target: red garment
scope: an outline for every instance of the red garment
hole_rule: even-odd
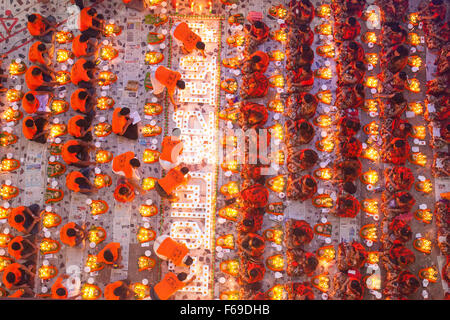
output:
[[[415,256],[413,252],[409,249],[404,246],[400,241],[396,240],[395,240],[392,246],[389,251],[389,258],[391,262],[400,267],[402,266],[406,266],[410,264],[415,262]]]
[[[261,208],[266,206],[268,202],[269,193],[267,189],[262,185],[257,183],[241,191],[241,195],[244,201],[252,208]]]
[[[359,213],[360,209],[360,204],[358,200],[354,197],[351,195],[345,195],[347,196],[338,198],[336,208],[337,206],[336,214],[340,217],[345,217],[354,218]],[[349,207],[345,207],[345,200],[350,200],[353,204]]]

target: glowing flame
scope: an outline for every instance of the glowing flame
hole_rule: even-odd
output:
[[[234,249],[235,245],[234,241],[234,237],[232,234],[228,234],[228,235],[221,236],[217,238],[216,242],[216,246],[219,246],[225,249]]]
[[[366,184],[370,184],[373,185],[377,183],[379,179],[379,177],[377,171],[373,170],[369,170],[361,175],[361,181]]]
[[[56,52],[56,60],[59,64],[60,63],[66,62],[69,58],[73,58],[73,54],[69,50],[63,49],[58,49]]]
[[[332,124],[332,120],[331,116],[327,115],[320,115],[314,119],[313,122],[316,126],[318,126],[322,128],[326,128],[330,126]]]
[[[362,210],[370,215],[378,215],[379,209],[378,204],[378,200],[376,199],[365,199],[362,203]]]
[[[104,46],[102,46],[100,50],[100,55],[101,59],[105,61],[109,61],[112,60],[118,56],[118,51],[114,48],[112,46],[106,45]]]
[[[42,223],[45,228],[50,228],[58,226],[61,222],[62,221],[60,216],[58,214],[51,212],[44,211],[41,213]]]
[[[325,45],[319,46],[316,48],[316,53],[321,56],[323,57],[330,58],[334,58],[335,56],[335,48],[333,45],[329,44]]]
[[[331,9],[330,5],[326,4],[325,4],[318,6],[316,10],[317,16],[318,16],[322,18],[327,18],[331,16]]]
[[[275,243],[279,245],[281,245],[283,240],[283,231],[279,229],[275,229],[271,228],[266,230],[263,232],[263,235],[267,241],[270,241]]]
[[[420,44],[420,38],[418,34],[416,33],[409,33],[407,42],[413,46],[416,46]]]
[[[157,151],[149,149],[145,149],[143,155],[143,162],[146,163],[154,163],[158,161],[159,159],[160,153]]]
[[[151,269],[155,266],[156,262],[154,259],[144,256],[140,256],[138,259],[138,271],[142,271]]]
[[[97,215],[105,213],[109,208],[108,204],[103,200],[93,200],[91,204],[90,205],[90,210],[92,215]]]
[[[432,222],[433,216],[433,212],[429,209],[418,209],[414,214],[415,218],[420,221],[425,222],[423,223],[429,224]]]
[[[143,243],[151,241],[155,239],[156,235],[156,234],[153,230],[142,227],[140,227],[137,234],[137,241],[138,239],[139,243]]]
[[[54,277],[58,274],[58,270],[53,266],[41,266],[38,271],[38,275],[40,279],[44,280],[48,280]]]
[[[98,99],[97,97],[97,102],[96,107],[100,110],[107,110],[113,107],[115,103],[115,102],[112,98],[108,97],[99,97]]]
[[[278,113],[283,113],[284,111],[284,105],[282,101],[277,99],[275,100],[271,100],[268,105],[268,109],[271,111]]]
[[[151,190],[155,187],[157,179],[152,177],[147,177],[149,178],[144,178],[142,182],[142,188],[147,191]]]
[[[410,79],[409,78],[406,82],[406,89],[414,93],[418,93],[421,91],[420,88],[420,83],[418,79],[414,78]]]
[[[283,88],[285,84],[285,80],[283,75],[279,74],[280,75],[274,75],[269,78],[269,86],[274,87]]]
[[[239,211],[235,206],[231,205],[229,206],[227,206],[219,210],[219,216],[225,219],[227,219],[233,221],[237,221],[237,218],[239,214]]]
[[[374,67],[377,65],[379,58],[377,53],[366,53],[365,56],[365,61],[370,64]]]
[[[157,214],[158,212],[158,208],[154,205],[141,205],[139,209],[139,212],[142,217],[151,217]]]
[[[322,24],[315,27],[315,32],[321,35],[327,35],[325,36],[331,35],[333,31],[332,29],[332,25],[328,23],[324,23],[326,24]]]
[[[425,180],[416,182],[415,187],[416,190],[423,193],[428,194],[432,192],[433,188],[431,180],[427,179]]]
[[[367,43],[377,43],[377,36],[375,32],[366,32],[364,35],[362,40]]]
[[[412,112],[414,112],[415,115],[419,115],[423,114],[424,110],[424,107],[422,103],[420,102],[410,102],[408,105],[408,110]]]
[[[70,82],[71,81],[70,77],[70,73],[66,71],[57,71],[55,75],[55,78],[57,82],[58,82],[60,86],[64,85]]]
[[[16,102],[23,98],[24,93],[20,91],[15,89],[9,89],[6,94],[6,98],[8,102]]]
[[[109,151],[105,150],[98,150],[95,156],[96,162],[101,164],[110,162],[113,158],[113,154]]]
[[[272,126],[269,128],[271,133],[275,138],[280,140],[284,139],[284,130],[283,125],[279,124],[281,123],[276,123],[276,124]]]
[[[316,142],[316,147],[319,151],[326,152],[332,152],[335,146],[334,139],[331,137],[325,137],[325,138],[321,140]]]
[[[327,91],[321,91],[317,93],[317,98],[323,103],[329,105],[332,103],[332,94],[330,90],[325,90]]]
[[[426,165],[427,161],[427,156],[424,154],[420,152],[414,152],[416,153],[411,153],[409,160],[411,163],[416,164],[423,167]]]
[[[225,273],[233,276],[237,276],[239,272],[239,261],[237,260],[227,260],[220,263],[220,270]]]
[[[15,76],[20,75],[25,73],[27,69],[27,67],[24,62],[21,62],[19,63],[14,60],[10,63],[9,68],[9,73],[11,76]]]
[[[269,52],[269,59],[272,61],[281,61],[285,59],[285,53],[279,50],[276,50]]]
[[[272,32],[271,33],[271,37],[272,39],[280,42],[283,43],[287,41],[287,34],[284,29],[278,29],[280,30],[276,30]]]
[[[60,44],[64,44],[72,41],[73,39],[73,33],[70,31],[58,31],[57,33],[56,31],[55,37],[56,41]]]
[[[268,179],[266,183],[267,187],[271,190],[277,193],[280,193],[284,191],[286,186],[286,177],[282,175],[278,175],[278,176]]]
[[[412,67],[420,68],[422,64],[422,60],[419,56],[415,55],[413,56],[409,56],[408,59],[408,65],[410,65]]]
[[[426,254],[430,254],[432,250],[433,242],[425,238],[422,237],[415,240],[414,239],[413,246],[414,248],[419,251]]]
[[[162,131],[162,128],[158,126],[155,125],[155,126],[148,124],[142,128],[142,135],[145,137],[150,137],[159,135]]]
[[[104,28],[103,33],[105,37],[118,36],[121,32],[122,31],[120,27],[114,24],[108,24],[104,26]]]
[[[283,271],[285,268],[285,261],[282,255],[281,254],[277,254],[277,255],[270,256],[266,261],[266,264],[269,269],[273,271]]]
[[[331,168],[327,167],[325,168],[321,168],[314,171],[314,176],[319,179],[324,180],[329,180],[332,178],[333,174],[333,172]]]
[[[377,242],[377,226],[374,224],[367,224],[360,228],[360,234],[361,238],[375,242],[376,240]]]
[[[94,243],[98,244],[105,240],[107,235],[105,230],[101,227],[97,226],[92,226],[88,233],[88,237],[89,241]]]
[[[164,58],[164,56],[163,54],[159,52],[155,52],[151,51],[152,52],[147,52],[145,56],[145,61],[146,63],[151,65],[160,63]]]
[[[365,85],[370,88],[377,88],[378,86],[378,78],[375,76],[370,76],[366,78],[366,80]]]
[[[220,191],[223,195],[232,197],[238,195],[240,191],[239,185],[238,183],[234,181],[230,181],[230,182],[224,185],[220,188]]]
[[[81,296],[83,300],[94,300],[98,299],[101,295],[102,292],[101,292],[100,288],[95,285],[86,283],[82,285],[81,292]]]
[[[332,72],[331,68],[327,67],[323,67],[318,69],[315,71],[315,76],[319,78],[328,80],[332,78]]]

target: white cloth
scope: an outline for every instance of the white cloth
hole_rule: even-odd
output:
[[[177,166],[177,163],[173,163],[165,160],[159,159],[159,162],[161,166],[164,170],[168,171],[173,168]]]
[[[50,95],[49,97],[48,93],[47,95],[35,95],[35,97],[39,102],[39,106],[37,111],[44,112],[50,112],[50,110],[48,106],[49,102]]]
[[[151,76],[151,81],[153,88],[153,94],[157,94],[156,95],[160,94],[164,91],[165,87],[165,86],[158,81],[155,77],[155,75],[156,69],[160,66],[151,66],[150,70]]]
[[[169,236],[167,235],[162,235],[158,237],[154,240],[154,246],[153,248],[155,253],[159,258],[163,260],[167,260],[168,258],[165,256],[157,253],[157,251],[162,242],[167,238],[169,238]]]

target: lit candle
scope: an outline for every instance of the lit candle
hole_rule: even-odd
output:
[[[113,154],[109,151],[105,150],[98,150],[96,153],[95,158],[97,163],[101,163],[101,164],[110,162],[113,158]]]
[[[421,279],[425,279],[432,283],[436,283],[439,278],[439,272],[436,266],[431,266],[433,267],[424,268],[419,270],[419,276]]]
[[[283,140],[284,138],[284,130],[283,125],[277,122],[274,126],[269,127],[269,129],[271,133],[276,139]]]
[[[11,76],[15,76],[24,74],[26,72],[27,68],[27,67],[24,62],[20,62],[20,63],[15,60],[14,60],[10,63],[9,68],[9,72]]]
[[[377,183],[379,179],[379,177],[377,171],[373,170],[369,170],[361,175],[360,178],[361,182],[365,183],[363,184],[368,184],[373,185]]]
[[[325,45],[319,46],[316,48],[316,53],[321,56],[323,57],[330,58],[334,58],[335,56],[335,48],[333,45],[329,44]]]
[[[238,47],[243,45],[245,41],[245,39],[243,35],[239,34],[235,34],[227,38],[226,43],[227,41],[227,44],[233,47]]]
[[[88,267],[90,268],[90,272],[93,272],[101,270],[104,268],[104,265],[98,262],[97,261],[97,256],[95,255],[88,255],[86,262],[86,267]]]
[[[285,80],[283,75],[279,74],[278,75],[274,75],[269,78],[269,86],[272,87],[283,88],[285,84]]]
[[[144,111],[145,115],[151,116],[155,116],[161,114],[163,110],[163,108],[161,105],[154,103],[146,103],[144,107]]]
[[[234,206],[236,205],[230,205],[220,209],[218,214],[219,214],[220,217],[226,219],[233,221],[237,221],[237,216],[238,218],[239,210]]]
[[[20,167],[20,163],[18,160],[14,159],[11,159],[5,158],[1,160],[0,167],[0,171],[6,172],[10,172],[16,170]]]
[[[333,201],[331,197],[327,194],[321,194],[312,198],[312,203],[315,207],[324,208],[331,208],[333,205]]]
[[[270,51],[268,55],[269,55],[269,59],[272,61],[281,61],[285,59],[285,53],[279,50],[272,50],[274,51]]]
[[[419,181],[415,183],[415,188],[418,192],[422,192],[426,194],[427,194],[431,193],[433,189],[431,180],[429,179],[427,179],[423,181]]]
[[[112,127],[109,123],[105,122],[101,122],[103,123],[99,123],[94,126],[94,134],[98,137],[105,137],[112,133]]]
[[[415,55],[413,56],[409,56],[408,59],[408,65],[410,65],[412,67],[420,68],[422,64],[422,60],[419,56]]]
[[[414,152],[413,154],[412,152],[408,160],[412,163],[423,167],[426,165],[427,161],[427,156],[424,154],[420,152]]]
[[[142,181],[142,188],[146,191],[152,190],[155,187],[157,179],[152,177],[147,177],[149,178],[144,178]]]
[[[103,34],[106,38],[107,37],[117,36],[121,34],[122,30],[120,27],[114,24],[106,24],[104,27]]]
[[[332,73],[331,68],[327,67],[322,67],[316,70],[315,71],[315,77],[328,80],[332,78]]]
[[[325,138],[316,142],[316,148],[320,151],[329,153],[333,151],[334,147],[335,147],[334,140],[332,137],[325,137]]]
[[[142,128],[142,135],[145,137],[150,137],[159,135],[162,131],[162,128],[158,126],[155,125],[155,126],[148,124]]]
[[[408,36],[407,43],[411,44],[412,46],[416,46],[420,44],[420,38],[418,34],[416,33],[409,33]]]
[[[219,246],[225,249],[233,249],[235,248],[234,237],[232,234],[226,234],[228,235],[221,236],[217,238],[216,242],[216,246]]]
[[[334,246],[330,245],[331,246],[325,246],[318,249],[317,252],[318,259],[321,260],[328,262],[330,262],[334,260],[335,258],[335,251],[336,253]]]
[[[149,292],[150,288],[147,286],[141,283],[133,283],[131,286],[131,287],[135,294],[135,299],[140,300],[142,300],[149,296]]]
[[[117,50],[111,46],[107,45],[100,47],[100,56],[102,60],[106,61],[110,61],[114,59],[118,56],[118,50]]]
[[[406,81],[406,89],[414,93],[418,93],[421,91],[420,88],[420,84],[419,80],[415,78],[411,78]]]
[[[48,280],[54,277],[58,274],[58,270],[53,266],[44,266],[44,265],[39,268],[38,273],[39,278],[43,280]]]
[[[109,207],[107,203],[103,200],[93,200],[90,205],[90,210],[92,215],[98,215],[103,214],[108,211]]]
[[[419,115],[423,114],[424,110],[424,107],[422,103],[417,101],[416,102],[412,102],[408,103],[408,111],[414,112],[415,115]]]
[[[158,52],[150,51],[151,52],[147,52],[145,56],[145,63],[151,65],[160,63],[164,58],[164,56],[162,53]]]
[[[1,206],[0,207],[0,219],[7,219],[12,210],[11,208],[5,208]]]
[[[378,215],[378,203],[377,199],[365,199],[362,203],[362,210],[370,215]]]
[[[282,255],[280,254],[276,254],[278,255],[275,255],[268,257],[266,261],[266,265],[270,270],[275,271],[283,271],[285,268],[285,261]]]
[[[58,241],[48,238],[43,238],[41,241],[39,246],[41,254],[43,255],[48,254],[53,254],[58,252],[60,248],[60,245]]]
[[[111,177],[105,174],[96,174],[94,180],[94,186],[99,189],[110,186],[112,184],[112,180]]]
[[[225,79],[225,80],[221,82],[221,89],[231,94],[233,94],[237,91],[238,87],[238,84],[236,80],[234,79]]]
[[[316,288],[322,292],[326,293],[329,289],[330,278],[326,275],[328,274],[322,274],[320,275],[314,276],[311,281],[311,284]]]
[[[18,138],[17,136],[9,133],[5,131],[1,132],[0,133],[0,146],[4,147],[10,145],[11,145],[17,142]]]
[[[154,205],[141,205],[139,209],[139,212],[142,217],[151,217],[157,214],[158,212],[158,208]]]
[[[263,233],[263,235],[267,241],[270,241],[280,245],[282,244],[283,234],[283,230],[271,228],[266,230]]]
[[[364,239],[369,240],[374,242],[377,241],[377,226],[374,224],[367,224],[363,226],[362,226],[360,230],[360,237]]]
[[[332,25],[328,23],[324,23],[324,24],[317,25],[315,28],[315,32],[321,35],[326,35],[324,36],[332,35],[333,32]]]
[[[107,235],[105,229],[101,228],[103,227],[96,226],[92,226],[89,231],[88,233],[88,237],[89,241],[94,243],[97,244],[98,244],[105,240]]]
[[[154,163],[158,161],[159,160],[160,152],[153,150],[149,149],[145,149],[143,155],[143,162],[146,163]]]
[[[374,68],[378,62],[378,54],[376,53],[366,53],[365,56],[365,61],[369,64],[371,64]]]
[[[426,254],[430,254],[432,250],[433,242],[423,237],[421,237],[419,238],[414,240],[413,245],[414,248],[419,251]]]
[[[423,222],[427,224],[429,224],[432,222],[433,216],[433,212],[429,209],[419,209],[414,213],[414,217],[418,220]]]
[[[329,115],[325,115],[326,114],[322,115],[317,116],[319,117],[314,118],[313,123],[317,126],[322,127],[320,128],[325,128],[329,127],[332,123],[332,119]]]
[[[6,94],[7,101],[10,102],[16,102],[22,99],[22,98],[24,94],[19,90],[13,89],[9,89]]]
[[[61,217],[57,214],[52,212],[44,211],[41,212],[42,223],[45,228],[50,228],[58,226],[61,222],[62,221]]]
[[[378,161],[380,157],[378,151],[373,147],[371,146],[367,148],[362,150],[361,157],[365,159],[367,159],[374,162]]]
[[[103,71],[99,73],[99,78],[100,80],[98,82],[99,86],[108,86],[113,83],[117,81],[117,76],[111,72],[109,71]]]
[[[323,103],[329,105],[332,103],[332,94],[330,90],[326,90],[324,91],[319,91],[317,94],[317,98]]]
[[[83,300],[94,300],[98,299],[101,295],[101,291],[99,287],[95,285],[86,283],[82,285],[81,290],[81,296]]]
[[[1,118],[7,122],[16,122],[20,120],[23,116],[23,113],[19,110],[15,110],[11,107],[8,107],[3,113]]]
[[[53,99],[50,105],[50,109],[53,115],[57,115],[66,112],[69,108],[69,103],[63,100],[61,100]]]
[[[140,256],[138,259],[138,271],[150,270],[151,269],[155,266],[156,262],[155,259],[150,258],[145,256]]]
[[[70,31],[58,31],[57,33],[56,31],[55,37],[56,41],[60,44],[64,44],[72,41],[73,39],[73,33]]]
[[[286,185],[286,177],[283,175],[278,175],[278,176],[271,178],[267,180],[266,185],[269,189],[277,193],[279,193],[284,192]]]
[[[370,88],[377,88],[378,86],[378,78],[375,76],[370,76],[366,78],[365,85]]]
[[[66,84],[70,82],[71,81],[70,77],[70,73],[66,71],[62,70],[61,71],[57,71],[55,75],[56,80],[59,84],[61,86]]]
[[[366,43],[374,43],[374,45],[377,41],[377,36],[375,32],[366,32],[363,37],[362,40]]]
[[[115,102],[112,98],[108,97],[104,96],[106,97],[101,97],[97,98],[97,102],[96,107],[100,110],[107,110],[113,107],[115,103]]]
[[[73,53],[68,50],[64,49],[58,49],[56,52],[56,60],[58,63],[62,63],[66,62],[69,58],[73,58]]]
[[[221,185],[220,191],[223,195],[233,197],[238,195],[240,191],[239,185],[238,183],[234,181],[230,181],[230,182],[222,186]]]
[[[331,9],[330,5],[326,4],[319,5],[316,9],[317,16],[323,18],[327,18],[331,16]]]
[[[270,35],[271,39],[278,41],[282,43],[286,42],[287,40],[287,34],[284,29],[280,29],[270,32]]]
[[[239,272],[239,261],[237,260],[227,260],[220,263],[220,270],[225,273],[233,276],[237,276]]]
[[[153,230],[142,227],[140,227],[137,234],[137,239],[139,243],[143,243],[151,241],[155,239],[156,235],[156,234]]]
[[[1,187],[0,191],[0,195],[4,201],[15,197],[19,194],[19,190],[18,188],[13,186],[9,186],[5,184],[4,183]]]

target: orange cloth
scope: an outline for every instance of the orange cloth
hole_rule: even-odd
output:
[[[183,184],[186,180],[182,172],[177,168],[173,168],[168,172],[166,176],[158,180],[158,182],[162,189],[169,195],[171,194],[173,190],[177,188],[179,185]]]
[[[46,62],[43,56],[43,52],[42,52],[38,50],[38,46],[41,44],[44,44],[40,41],[36,41],[32,46],[30,46],[28,57],[29,55],[29,60],[33,63],[41,64],[46,65]]]
[[[17,236],[9,242],[8,247],[8,251],[9,255],[13,257],[16,260],[18,260],[22,258],[23,245],[22,243],[24,240],[25,239],[21,236]],[[12,249],[13,242],[14,243],[19,243],[21,247],[19,250],[16,250]]]
[[[35,69],[39,69],[39,67],[35,66],[31,66],[33,67],[28,68],[25,74],[25,80],[27,87],[31,90],[36,90],[36,89],[44,84],[44,81],[42,73],[38,76],[34,76],[32,75],[32,71]]]
[[[176,85],[177,81],[181,79],[181,73],[171,70],[163,66],[160,66],[156,69],[155,74],[155,78],[163,85],[167,88],[169,92],[174,92]]]
[[[30,140],[32,140],[36,134],[37,133],[37,129],[36,125],[32,125],[34,126],[30,128],[25,125],[26,121],[30,119],[33,120],[33,118],[29,116],[29,117],[24,118],[22,124],[22,129],[24,137]]]
[[[87,90],[82,88],[76,90],[72,93],[70,103],[73,110],[85,113],[86,111],[86,100],[83,100],[78,97],[78,94],[81,92],[86,92],[87,94]]]
[[[85,31],[90,28],[93,24],[93,17],[91,16],[87,13],[91,8],[92,7],[87,7],[83,9],[82,9],[80,13],[79,19],[79,28],[81,32]]]
[[[120,115],[120,112],[121,108],[115,108],[113,113],[112,124],[112,131],[117,134],[120,135],[122,132],[127,122],[127,120],[126,116],[124,116]]]
[[[67,149],[71,146],[79,145],[79,142],[76,140],[69,140],[63,145],[62,150],[62,154],[61,152],[62,158],[66,163],[70,165],[71,164],[76,163],[80,161],[76,156],[76,153],[70,153]]]
[[[160,156],[160,159],[174,163],[174,161],[172,158],[172,152],[175,147],[181,143],[182,143],[180,140],[174,141],[171,136],[165,136],[162,142],[162,152]]]
[[[71,70],[71,80],[73,84],[78,85],[80,81],[86,81],[86,82],[91,80],[88,75],[86,68],[85,70],[83,66],[87,61],[87,60],[83,58],[76,60]]]
[[[114,172],[122,172],[124,173],[126,178],[131,179],[133,176],[133,168],[130,163],[131,159],[135,158],[135,153],[131,151],[124,153],[115,157],[114,157],[113,161],[112,168]]]
[[[85,178],[81,172],[77,171],[71,171],[66,177],[66,185],[68,189],[75,192],[79,192],[80,191],[80,187],[79,186],[75,181],[77,178],[82,177],[80,178]]]
[[[183,42],[184,47],[188,52],[192,52],[196,47],[196,43],[201,42],[201,39],[197,34],[193,32],[185,22],[182,22],[175,28],[174,33],[174,37],[179,40]]]
[[[7,289],[11,289],[13,285],[19,283],[21,279],[22,275],[21,269],[21,265],[18,263],[12,263],[4,269],[3,274],[3,282],[5,286]],[[9,283],[6,278],[7,274],[11,272],[14,273],[16,277],[15,283]]]
[[[39,107],[39,102],[36,98],[36,92],[34,91],[28,91],[24,96],[22,100],[22,106],[25,111],[26,112],[30,114],[36,113]],[[34,102],[30,103],[26,98],[27,93],[28,94],[32,94],[35,97]]]
[[[51,288],[51,298],[54,299],[67,299],[68,296],[67,289],[62,283],[63,279],[62,277],[58,277],[54,283]],[[60,296],[57,294],[57,290],[61,288],[66,290],[66,294],[64,296]]]
[[[178,279],[175,273],[169,271],[159,283],[154,286],[154,290],[160,300],[166,300],[172,296],[172,295],[185,286],[185,284]]]
[[[250,56],[250,60],[253,56],[258,56],[262,59],[259,62],[255,64],[255,66],[256,70],[263,73],[266,71],[270,60],[268,54],[262,51],[256,51]]]
[[[189,253],[189,249],[187,248],[185,244],[176,242],[176,241],[169,237],[165,239],[164,239],[162,243],[160,245],[157,250],[157,253],[162,255],[165,256],[177,266],[182,266],[183,264],[182,262],[185,256]]]
[[[98,253],[97,257],[97,261],[100,263],[103,263],[111,265],[115,263],[118,260],[119,256],[120,243],[114,242],[108,244]],[[110,250],[112,252],[113,258],[113,262],[109,262],[104,259],[104,253],[106,250]]]
[[[19,215],[23,215],[25,219],[25,214],[24,212],[26,208],[25,206],[20,206],[13,209],[8,217],[8,222],[10,226],[20,232],[25,232],[25,229],[23,225],[25,221],[25,220],[19,224],[20,223],[15,222],[14,218]]]
[[[19,298],[23,296],[24,292],[24,290],[23,289],[19,289],[17,290],[13,293],[7,296],[10,298]]]
[[[84,117],[80,115],[76,115],[69,120],[68,125],[68,133],[74,137],[78,138],[81,137],[81,130],[82,128],[75,123],[79,120],[83,120],[84,118]]]
[[[114,292],[115,289],[120,287],[124,285],[124,282],[122,281],[116,281],[105,286],[104,291],[104,296],[106,300],[120,300],[120,297],[115,295]]]
[[[76,244],[76,236],[70,237],[67,234],[67,230],[73,228],[73,230],[76,226],[77,225],[73,222],[69,222],[62,227],[60,231],[60,238],[61,242],[71,247],[74,247]]]
[[[73,39],[72,44],[72,50],[74,54],[76,57],[80,57],[85,55],[87,54],[88,42],[81,42],[80,40],[81,34],[79,35]]]
[[[38,14],[35,13],[36,18],[34,22],[27,22],[27,28],[29,32],[32,36],[38,36],[42,35],[45,31],[46,27],[42,16]]]
[[[118,201],[123,203],[133,201],[135,197],[134,187],[130,184],[127,182],[123,183],[118,185],[117,186],[114,192],[114,198]],[[119,191],[121,187],[125,187],[131,190],[131,193],[128,195],[121,195],[120,196]]]

